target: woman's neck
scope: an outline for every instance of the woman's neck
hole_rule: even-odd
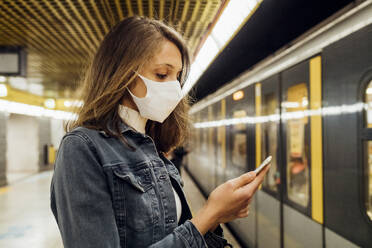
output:
[[[147,120],[147,118],[142,117],[138,111],[130,107],[123,104],[122,104],[120,105],[119,106],[119,114],[123,121],[133,128],[137,131],[142,133],[146,133],[145,129]]]
[[[121,105],[123,105],[129,108],[136,110],[138,112],[139,112],[138,108],[135,103],[129,95],[130,94],[126,94],[129,96],[127,97],[125,97],[122,102]]]

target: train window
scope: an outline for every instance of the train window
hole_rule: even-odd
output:
[[[197,153],[200,153],[201,147],[201,142],[202,142],[201,138],[202,132],[202,128],[197,128],[196,131],[196,145],[197,145],[196,147]],[[199,111],[197,114],[196,112],[196,122],[201,122],[200,113]]]
[[[366,115],[366,127],[368,128],[372,128],[372,81],[371,81],[368,86],[366,90],[366,96],[365,94],[367,112]]]
[[[193,129],[194,137],[194,150],[195,152],[199,152],[199,141],[198,137],[199,133],[199,128],[196,128],[194,125]],[[199,121],[197,117],[197,113],[196,112],[193,116],[193,121],[194,123],[198,123]]]
[[[262,129],[261,136],[262,134],[261,143],[261,158],[263,159],[271,155],[273,158],[271,164],[271,168],[268,172],[264,179],[263,186],[273,191],[277,191],[278,184],[280,184],[280,173],[277,166],[278,133],[278,125],[277,121],[269,121],[262,124]],[[262,102],[262,115],[267,116],[279,114],[278,103],[277,99],[274,93],[263,95]]]
[[[288,118],[286,122],[286,138],[287,142],[286,146],[287,156],[287,193],[289,199],[298,204],[305,207],[308,205],[309,197],[309,160],[310,154],[308,138],[306,134],[306,130],[309,123],[308,117],[299,115],[296,113],[300,113],[308,108],[308,93],[306,83],[301,83],[288,88],[285,101],[282,103],[283,107],[283,113],[285,113]],[[293,115],[289,115],[292,111]]]
[[[209,161],[214,164],[215,154],[214,155],[215,145],[214,139],[215,137],[215,128],[213,127],[209,127],[208,129],[207,127],[208,135],[208,151]],[[211,105],[209,106],[208,107],[208,121],[213,121],[215,117],[214,113],[213,109],[214,110],[212,105]]]
[[[216,149],[217,155],[216,153],[217,161],[217,168],[220,169],[225,167],[224,155],[225,153],[225,137],[226,133],[225,126],[218,126],[217,129],[217,151]],[[225,113],[226,115],[225,106],[225,100],[222,100],[220,104],[219,102],[218,105],[217,110],[218,108],[217,115],[217,120],[221,120],[225,119]]]
[[[207,144],[208,146],[207,142],[208,142],[207,138],[208,132],[207,128],[201,128],[201,153],[206,154],[207,150]]]
[[[237,110],[233,112],[233,118],[242,118],[247,116],[247,114],[245,110]],[[244,131],[246,128],[246,124],[242,123],[238,123],[233,126],[234,130],[240,131]]]
[[[245,130],[246,130],[246,125],[243,123],[238,123],[233,126],[234,131],[233,135],[232,152],[232,160],[233,164],[241,168],[246,168],[246,161],[247,157],[246,154],[247,142],[247,138]],[[242,118],[247,116],[246,111],[244,110],[237,110],[233,112],[233,118]]]
[[[190,143],[190,147],[193,147],[194,149],[192,150],[197,151],[197,142],[198,128],[197,128],[194,126],[192,126],[191,131],[192,136],[191,137]],[[196,123],[198,122],[196,116],[196,114],[192,114],[194,115],[191,115],[192,121],[192,123]]]
[[[222,146],[224,137],[224,128],[226,127],[222,126],[218,126],[220,127],[217,127],[217,155],[218,159],[220,157],[222,153],[222,148],[223,150]]]
[[[366,176],[365,175],[366,180],[366,205],[367,213],[370,219],[372,220],[372,141],[367,141],[366,144],[366,155],[367,153],[365,170]],[[371,81],[368,86],[366,90],[365,98],[367,106],[366,107],[367,112],[366,115],[366,124],[367,128],[372,128],[372,81]]]
[[[232,160],[233,164],[244,169],[245,167],[246,169],[246,161],[247,157],[246,155],[247,141],[247,137],[245,133],[235,133],[233,136],[233,141]]]
[[[367,174],[366,179],[367,179],[366,188],[367,186],[366,193],[366,203],[367,213],[371,220],[372,218],[372,141],[369,141],[368,140],[366,150],[367,148],[367,163],[366,170],[365,170]]]

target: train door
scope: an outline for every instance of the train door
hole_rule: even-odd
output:
[[[288,69],[281,74],[282,97],[281,110],[282,132],[282,155],[283,160],[282,175],[283,203],[282,216],[283,247],[323,247],[323,207],[322,140],[321,117],[320,113],[321,101],[321,58],[318,56],[307,61],[302,62]]]
[[[220,124],[222,125],[217,126],[216,130],[217,134],[216,151],[216,157],[215,178],[215,187],[225,182],[226,160],[226,127],[224,124]],[[226,119],[226,101],[227,100],[223,99],[221,101],[216,103],[215,107],[217,115],[217,117],[216,115],[218,121],[222,121]]]
[[[254,92],[254,84],[244,89],[237,91],[233,95],[229,96],[230,100],[227,100],[230,118],[241,120],[229,127],[229,131],[227,136],[228,144],[228,167],[226,179],[237,177],[246,172],[255,169],[255,125],[247,120],[251,120],[255,113],[254,105],[255,101]],[[229,223],[238,234],[241,243],[248,247],[254,247],[256,238],[256,200],[254,199],[250,205],[250,212],[248,218],[237,219]]]
[[[186,142],[186,144],[185,144],[189,152],[186,156],[184,166],[187,170],[191,171],[191,165],[195,163],[195,158],[197,150],[196,148],[197,146],[197,135],[198,129],[194,128],[193,124],[192,126],[191,124],[190,131],[190,137]],[[197,121],[196,118],[196,113],[192,113],[194,114],[190,114],[191,123],[195,123]]]
[[[255,93],[256,133],[256,159],[255,163],[257,167],[270,154],[273,158],[270,170],[266,176],[261,189],[256,193],[257,205],[257,247],[271,247],[273,248],[281,246],[281,203],[280,196],[281,192],[280,187],[281,182],[280,171],[280,115],[280,91],[279,76],[276,75],[255,85]]]
[[[191,130],[191,136],[188,146],[191,152],[188,155],[188,165],[189,173],[195,178],[205,195],[209,195],[214,188],[225,181],[226,159],[226,127],[223,125],[214,125],[213,121],[223,121],[226,117],[226,109],[225,98],[221,101],[209,105],[203,109],[192,114],[192,121],[194,125]]]
[[[228,119],[234,119],[239,120],[227,126],[227,163],[228,168],[226,171],[225,181],[239,176],[248,171],[247,152],[247,143],[248,139],[247,128],[247,123],[244,118],[248,117],[248,100],[246,88],[238,91],[231,95],[227,97],[226,102],[227,109],[229,110],[228,115]]]
[[[214,190],[215,186],[215,169],[217,160],[215,151],[216,149],[216,127],[212,126],[210,126],[205,129],[206,135],[207,151],[205,154],[205,158],[204,163],[206,163],[205,166],[206,176],[204,179],[206,186],[205,184],[205,189],[208,195]],[[215,120],[216,116],[216,110],[215,105],[211,104],[211,105],[207,106],[207,119],[208,123],[210,123]]]
[[[372,58],[371,54],[372,48],[372,24],[351,35],[325,48],[322,54],[324,75],[323,82],[323,100],[325,105],[323,111],[324,135],[324,161],[325,169],[324,173],[325,213],[325,239],[326,247],[372,247],[371,192],[371,142],[372,138],[371,119],[371,104]]]
[[[361,140],[360,153],[362,158],[360,161],[359,170],[364,173],[359,173],[363,175],[360,179],[360,190],[362,198],[361,203],[362,215],[364,218],[366,225],[362,225],[366,230],[361,232],[363,233],[367,232],[372,233],[372,70],[370,69],[365,75],[364,79],[361,84],[362,92],[361,94],[363,98],[364,102],[365,110],[364,115],[360,116],[361,121],[360,122],[360,130],[363,130],[361,136]],[[372,244],[372,239],[367,238],[362,242],[371,246]]]
[[[198,137],[196,137],[198,140],[198,145],[194,163],[190,168],[192,174],[199,183],[204,193],[208,195],[210,192],[212,179],[214,176],[214,170],[211,165],[209,155],[212,154],[208,151],[211,149],[210,144],[210,138],[209,140],[210,132],[211,127],[196,127]],[[208,106],[197,113],[198,118],[197,123],[207,123],[210,117],[207,112],[210,112]]]

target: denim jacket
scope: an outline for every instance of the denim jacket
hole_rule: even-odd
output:
[[[108,136],[105,132],[82,127],[78,127],[67,133],[63,137],[58,151],[50,191],[51,209],[58,225],[65,248],[76,247],[80,248],[97,247],[103,248],[176,247],[223,247],[230,246],[224,238],[222,230],[220,226],[213,232],[208,231],[203,237],[190,220],[192,216],[183,191],[183,181],[174,165],[165,157],[157,152],[155,145],[150,136],[138,132],[121,121],[120,130],[126,138],[137,150],[131,151],[116,138]],[[172,185],[178,193],[182,203],[181,220],[177,223],[175,198],[172,189]]]

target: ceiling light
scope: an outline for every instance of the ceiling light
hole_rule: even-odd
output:
[[[6,85],[4,84],[0,84],[0,97],[4,97],[8,95],[8,91]]]
[[[45,107],[46,107],[50,109],[51,109],[55,108],[56,104],[54,99],[46,99],[44,103]]]

